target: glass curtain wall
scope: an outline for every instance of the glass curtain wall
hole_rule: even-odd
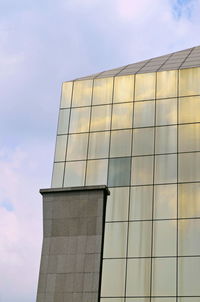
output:
[[[200,145],[200,68],[186,69],[97,79],[69,82],[63,84],[57,135],[54,167],[52,181],[52,187],[95,185],[107,184],[111,193],[107,205],[101,295],[101,302],[195,302],[200,301]]]

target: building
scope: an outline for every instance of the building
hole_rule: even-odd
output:
[[[101,289],[100,297],[102,302],[200,302],[200,296],[200,47],[193,48],[125,66],[68,82],[63,82],[52,181],[52,188],[80,186],[107,185],[111,194],[107,202]]]

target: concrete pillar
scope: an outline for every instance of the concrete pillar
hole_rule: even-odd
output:
[[[44,233],[39,277],[37,298],[37,302],[95,302],[99,301],[102,264],[103,243],[105,220],[106,201],[109,192],[106,186],[90,186],[88,187],[82,187],[55,189],[42,189],[40,191],[43,196],[43,231]]]

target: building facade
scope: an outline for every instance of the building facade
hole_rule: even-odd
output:
[[[58,125],[52,184],[52,188],[99,185],[108,185],[111,194],[107,202],[101,289],[101,302],[200,302],[200,296],[200,46],[126,66],[69,82],[63,82]]]

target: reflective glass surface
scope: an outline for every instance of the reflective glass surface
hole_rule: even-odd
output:
[[[135,103],[134,108],[134,127],[144,127],[153,126],[154,124],[155,105],[155,101],[148,101],[144,102],[139,102]]]
[[[153,154],[154,152],[154,128],[146,128],[142,129],[134,129],[133,132],[133,155],[144,155]]]
[[[73,82],[64,82],[62,86],[61,102],[60,107],[62,108],[66,108],[70,107],[71,103],[71,98],[72,92]]]
[[[112,187],[119,186],[126,186],[130,185],[130,165],[131,159],[129,158],[119,158],[115,159],[110,159],[109,162],[109,168],[108,185]]]
[[[185,152],[196,151],[200,151],[200,124],[190,124],[186,125],[180,125],[179,128],[179,152]]]
[[[159,184],[164,183],[173,183],[177,181],[177,155],[173,155],[159,155],[155,157],[155,183]]]
[[[91,131],[109,130],[110,129],[111,115],[111,106],[109,105],[105,105],[107,106],[98,106],[92,107],[91,125]]]
[[[154,187],[154,217],[155,219],[159,219],[176,218],[177,214],[177,185],[160,185]]]
[[[178,224],[178,228],[179,234],[178,232],[179,245],[178,249],[179,253],[180,256],[195,255],[200,255],[200,239],[199,241],[200,235],[200,220],[198,219],[186,219],[184,220],[179,220]]]
[[[112,122],[112,129],[117,129],[132,128],[132,124],[133,108],[133,103],[127,103],[123,104],[115,104],[113,105]]]
[[[165,127],[156,127],[156,134],[155,143],[156,141],[155,149],[155,153],[158,154],[169,153],[173,153],[177,152],[177,126],[169,126]]]
[[[176,97],[177,95],[177,84],[178,72],[175,70],[171,71],[167,71],[159,72],[157,74],[157,95],[156,93],[157,98]]]
[[[114,86],[114,103],[121,102],[129,102],[133,101],[134,80],[134,76],[132,75],[128,76],[123,76],[115,77]]]
[[[152,219],[152,207],[153,191],[153,187],[151,186],[141,186],[137,187],[132,187],[131,190],[130,209],[129,219],[131,220],[135,220]]]
[[[139,100],[143,100],[154,99],[155,97],[155,73],[147,73],[145,74],[137,74],[136,77],[135,99],[136,101]]]
[[[190,97],[180,98],[179,103],[179,122],[182,123],[189,123],[200,122],[200,113],[199,115],[200,109],[200,97],[198,96],[196,97]]]
[[[200,80],[200,68],[190,68],[188,69],[184,69],[180,70],[180,76],[179,83],[180,81],[179,92],[180,96],[193,95],[195,95],[200,94],[200,88],[199,84]]]
[[[91,80],[86,80],[84,81],[76,81],[74,82],[73,93],[72,103],[72,107],[76,107],[87,106],[91,104],[92,91],[92,87],[93,81]]]
[[[156,103],[156,125],[165,125],[176,124],[177,122],[177,99],[173,98],[175,99],[157,100]]]
[[[175,256],[176,254],[176,241],[177,221],[175,220],[165,220],[161,221],[154,221],[153,226],[153,256],[158,256],[156,257],[163,256]]]
[[[101,104],[105,104],[112,103],[112,99],[113,83],[113,78],[103,78],[101,79],[95,79],[94,82],[93,101],[93,105]]]
[[[83,186],[84,184],[85,177],[85,173],[86,161],[78,161],[74,162],[67,162],[66,164],[64,182],[64,186]]]
[[[83,134],[79,134],[69,135],[68,138],[67,158],[69,160],[77,160],[86,159],[87,153],[88,138],[88,134],[86,133]]]
[[[179,199],[178,203],[179,207],[178,213],[179,217],[183,218],[192,217],[200,217],[200,183],[189,183],[187,184],[181,184],[178,186],[179,194]]]
[[[67,135],[59,135],[61,136],[57,136],[56,142],[55,155],[55,162],[59,161],[63,161],[65,160],[66,150],[67,139]]]
[[[200,153],[188,153],[184,154],[179,154],[179,165],[178,163],[179,169],[179,181],[183,182],[188,181],[196,181],[200,180],[200,168],[199,170],[200,164]]]
[[[127,233],[127,229],[128,223],[126,222],[120,222],[116,223],[106,223],[105,234],[104,254],[104,258],[116,258],[125,257],[126,255],[126,251]]]
[[[57,129],[58,134],[67,134],[68,130],[69,118],[69,109],[62,109],[61,111],[60,109],[58,124],[58,131]]]
[[[120,131],[112,131],[111,136],[110,156],[110,157],[131,156],[131,147],[132,131],[130,130],[124,130]]]
[[[109,189],[110,193],[110,197],[109,195],[107,199],[106,216],[106,221],[124,221],[128,220],[128,215],[129,195],[129,188],[127,187],[121,187],[119,188],[111,188]]]
[[[96,133],[90,133],[89,142],[88,158],[90,159],[103,158],[105,157],[106,158],[108,157],[109,145],[110,132],[98,132]]]
[[[146,156],[142,157],[133,157],[132,160],[132,177],[131,181],[132,185],[139,185],[152,184],[153,180],[153,156]]]
[[[81,108],[71,109],[70,126],[69,132],[71,133],[86,132],[89,130],[89,124],[90,112],[90,108],[88,107],[84,107],[86,108]]]
[[[54,163],[53,169],[53,173],[51,186],[54,188],[58,187],[62,187],[63,183],[63,179],[64,167],[64,162],[60,162],[62,163]]]
[[[106,160],[89,160],[87,163],[86,183],[86,185],[103,185],[107,184],[107,170],[108,160],[104,159]]]

